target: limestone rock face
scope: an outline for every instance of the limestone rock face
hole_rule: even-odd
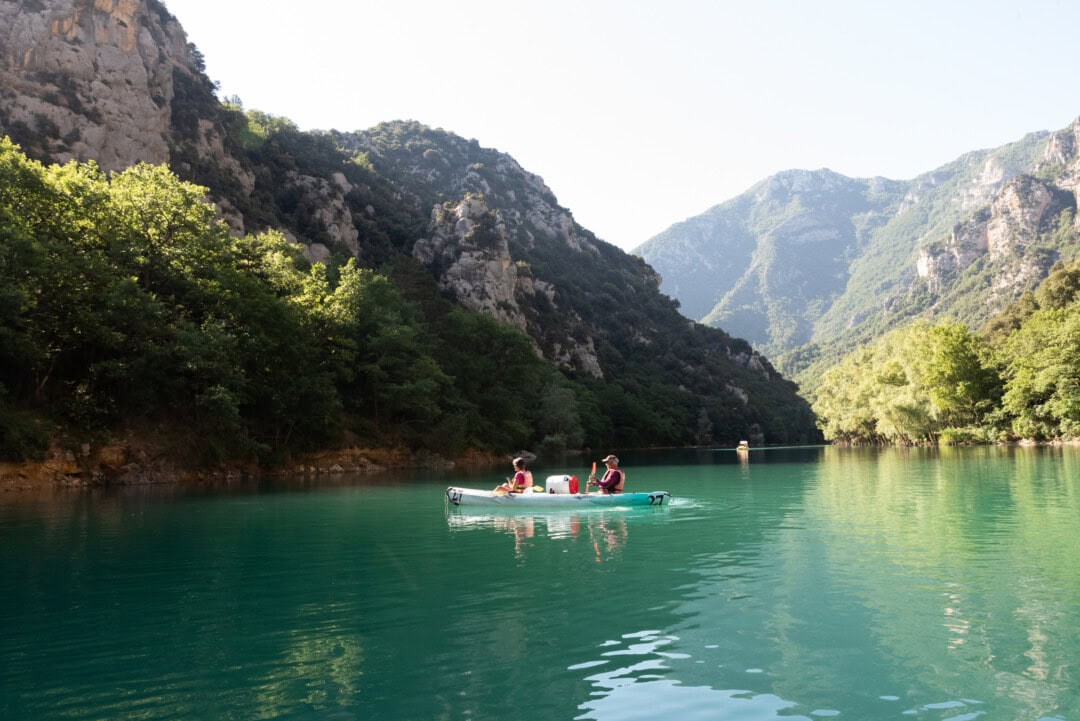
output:
[[[917,277],[926,279],[931,293],[939,294],[946,288],[949,282],[988,251],[987,222],[975,222],[955,227],[949,239],[942,243],[921,248],[916,264]]]
[[[604,330],[584,320],[569,297],[561,262],[603,268],[604,244],[576,223],[539,176],[527,171],[509,155],[481,147],[478,142],[409,122],[387,124],[361,133],[331,133],[341,148],[367,156],[380,170],[397,179],[400,188],[432,208],[428,228],[413,244],[412,256],[431,269],[440,287],[462,306],[489,315],[530,335],[540,356],[562,368],[579,373],[602,377],[597,348]],[[659,287],[659,276],[642,263],[634,271],[637,280],[647,276],[654,290]],[[539,254],[547,261],[535,271],[525,259]]]
[[[970,181],[959,188],[959,206],[962,212],[969,212],[989,203],[1005,182],[1015,176],[1015,171],[1011,171],[999,158],[991,156],[977,169]]]
[[[551,283],[533,277],[527,265],[517,263],[512,259],[508,235],[512,231],[502,212],[491,208],[483,196],[468,193],[459,203],[437,206],[433,209],[427,237],[416,241],[412,257],[436,270],[439,287],[451,294],[460,305],[471,310],[487,314],[530,335],[535,340],[544,337],[545,328],[534,312],[538,304],[554,309],[558,309],[556,290]],[[536,344],[537,353],[562,367],[601,378],[602,374],[593,339],[585,333],[577,333],[581,339],[570,343],[568,338],[552,339],[543,348]],[[557,310],[571,328],[582,325],[580,317],[570,310]]]
[[[1043,161],[1043,166],[1063,166],[1064,170],[1058,179],[1059,187],[1072,191],[1077,201],[1080,206],[1080,118],[1069,127],[1052,134],[1047,144],[1046,150]]]
[[[216,104],[201,68],[201,59],[191,46],[177,20],[156,0],[0,0],[0,132],[11,136],[30,156],[50,162],[95,161],[105,170],[118,171],[140,162],[157,164],[175,161],[172,154],[179,143],[188,144],[190,151],[206,165],[217,167],[244,193],[250,195],[255,188],[255,176],[227,151],[221,128],[191,105],[190,88],[203,88],[202,98]],[[243,216],[226,202],[218,202],[222,216],[238,235],[245,231]]]
[[[313,219],[318,222],[325,231],[332,245],[347,249],[355,257],[360,258],[359,232],[354,223],[352,214],[344,198],[346,190],[342,187],[343,177],[339,180],[322,178],[290,172],[287,177],[287,185],[300,191],[303,201],[314,208]],[[320,262],[325,259],[320,251],[313,246],[321,244],[313,243],[306,253],[309,260]]]
[[[4,128],[20,125],[44,136],[57,135],[60,140],[49,140],[52,159],[96,160],[105,169],[118,170],[140,161],[159,163],[169,160],[169,137],[174,71],[189,72],[194,63],[181,27],[159,4],[150,10],[145,0],[55,0],[49,3],[4,1],[0,3],[0,84],[3,88],[0,116]]]
[[[646,260],[660,268],[687,315],[722,329],[767,351],[801,345],[810,339],[817,313],[843,290],[851,259],[863,241],[860,228],[851,221],[857,215],[866,226],[883,223],[891,214],[898,197],[897,184],[883,179],[853,180],[827,170],[815,171],[785,171],[758,184],[743,197],[671,228],[639,249]]]
[[[1053,195],[1046,185],[1028,176],[1023,176],[1006,184],[991,206],[991,218],[987,226],[988,253],[992,259],[999,259],[1012,254],[1035,241],[1042,226],[1042,222],[1053,202]]]
[[[450,291],[460,304],[471,310],[488,314],[523,331],[527,331],[527,322],[516,300],[518,273],[509,253],[505,225],[499,215],[491,210],[481,196],[469,194],[453,207],[435,206],[429,228],[430,238],[418,241],[413,248],[413,256],[426,265],[444,268],[438,280],[440,288]]]
[[[741,195],[669,228],[635,250],[664,276],[663,290],[678,299],[685,314],[745,339],[771,357],[781,356],[786,373],[800,373],[823,360],[822,349],[853,349],[858,342],[917,317],[956,319],[976,328],[1018,294],[1033,287],[1062,255],[1072,252],[1067,221],[1079,232],[1076,209],[1080,202],[1080,126],[1080,119],[1058,132],[1034,132],[999,148],[973,151],[911,180],[850,179],[828,171],[785,171],[764,180]],[[811,389],[817,378],[812,372],[798,380]]]
[[[921,249],[916,264],[917,276],[926,280],[929,291],[936,296],[946,292],[965,270],[984,256],[992,266],[990,301],[994,307],[1001,307],[1020,292],[1031,287],[1045,276],[1057,255],[1028,252],[1067,206],[1068,200],[1047,184],[1028,175],[1021,175],[1004,183],[993,198],[989,206],[966,222],[955,227],[950,237],[943,242],[935,243]]]

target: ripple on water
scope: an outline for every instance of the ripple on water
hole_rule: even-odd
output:
[[[648,709],[648,718],[709,719],[725,717],[753,720],[774,719],[780,712],[787,711],[786,717],[798,718],[789,712],[798,705],[770,693],[756,693],[743,689],[718,689],[698,683],[690,683],[677,678],[679,661],[693,661],[695,667],[701,661],[680,649],[674,649],[681,641],[680,636],[656,630],[644,630],[625,634],[617,639],[609,639],[597,644],[599,657],[570,666],[568,670],[592,672],[583,678],[592,686],[589,699],[580,705],[581,719],[603,719],[607,721],[642,718],[642,709]],[[762,673],[763,669],[747,669],[748,673]],[[831,710],[823,709],[821,715],[829,715]]]

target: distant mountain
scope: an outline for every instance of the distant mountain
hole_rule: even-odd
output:
[[[797,442],[820,438],[805,400],[748,343],[719,330],[685,321],[672,301],[658,291],[659,277],[644,261],[600,240],[579,225],[541,180],[504,153],[416,122],[392,122],[359,132],[300,132],[292,122],[217,99],[198,50],[189,44],[178,22],[158,0],[105,3],[88,0],[0,1],[0,134],[8,134],[29,156],[46,162],[93,161],[112,171],[140,162],[167,163],[180,177],[206,186],[220,213],[237,236],[275,228],[302,249],[307,260],[334,269],[349,259],[393,275],[405,294],[422,306],[435,291],[464,308],[488,315],[527,334],[537,352],[598,406],[590,410],[607,418],[603,442],[647,445],[722,442],[746,438],[758,442]]]
[[[813,324],[845,287],[851,264],[867,241],[869,230],[881,226],[903,196],[903,185],[885,180],[853,180],[824,169],[816,172],[788,171],[765,180],[734,200],[672,227],[636,250],[665,278],[661,287],[679,300],[686,315],[745,337],[757,347],[778,351],[804,344],[813,337]]]
[[[978,327],[1025,290],[1035,287],[1058,259],[1071,260],[1077,252],[1076,193],[1080,185],[1080,160],[1077,155],[1080,121],[1061,131],[1034,133],[1001,148],[973,152],[911,181],[848,178],[829,171],[788,171],[769,178],[736,198],[664,231],[635,250],[663,276],[661,289],[679,300],[686,315],[744,337],[764,352],[780,359],[780,367],[811,388],[817,371],[857,345],[915,317],[954,318]]]

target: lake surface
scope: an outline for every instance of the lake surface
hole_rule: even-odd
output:
[[[755,449],[743,463],[732,450],[625,453],[628,490],[668,490],[676,496],[670,507],[514,515],[447,508],[441,492],[447,484],[494,487],[510,470],[323,480],[316,484],[264,482],[208,490],[176,486],[0,494],[0,719],[322,719],[333,720],[760,719],[1080,719],[1080,448],[886,449]],[[588,470],[535,465],[535,476]]]

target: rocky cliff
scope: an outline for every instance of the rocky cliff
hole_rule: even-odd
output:
[[[584,236],[544,183],[505,154],[489,154],[487,168],[478,163],[459,168],[449,161],[477,143],[445,134],[446,148],[425,147],[425,152],[386,169],[402,187],[390,190],[385,178],[371,178],[347,165],[343,170],[304,158],[302,148],[285,148],[287,159],[266,157],[266,146],[245,149],[235,138],[244,116],[218,103],[202,70],[202,59],[174,17],[156,0],[62,0],[54,2],[0,2],[0,130],[12,136],[31,157],[53,162],[94,160],[107,170],[119,170],[138,162],[169,163],[181,176],[207,185],[224,218],[238,234],[274,227],[302,245],[309,260],[322,263],[342,254],[371,264],[387,257],[385,214],[431,215],[426,228],[409,219],[409,237],[396,244],[438,272],[440,286],[466,307],[492,315],[538,338],[538,351],[569,370],[602,376],[591,334],[569,308],[562,330],[547,329],[531,309],[539,303],[558,311],[554,289],[512,258],[508,243],[512,239],[518,259],[538,242],[563,244],[569,251],[596,253],[594,241]],[[345,146],[385,156],[371,141],[340,133],[337,139]],[[514,177],[514,189],[491,186],[509,177]],[[438,200],[423,188],[440,187]],[[456,206],[447,210],[441,203],[448,198]]]
[[[157,0],[60,0],[21,2],[0,1],[0,130],[14,139],[30,157],[52,162],[93,160],[107,170],[120,170],[139,162],[168,163],[192,177],[192,165],[215,166],[217,176],[250,194],[254,188],[254,176],[230,146],[224,130],[216,116],[212,85],[203,73],[202,59],[174,17]],[[220,208],[239,233],[244,231],[242,215],[224,201]]]
[[[792,385],[746,343],[723,332],[687,323],[671,300],[659,292],[660,276],[644,262],[602,241],[577,223],[545,184],[508,155],[449,133],[411,122],[395,122],[352,133],[299,131],[290,121],[219,101],[198,54],[175,19],[157,0],[0,0],[0,132],[11,136],[30,156],[44,161],[93,160],[110,170],[140,162],[167,163],[180,177],[203,185],[236,235],[274,228],[302,247],[307,260],[334,267],[351,258],[370,268],[401,267],[402,262],[419,263],[440,292],[465,308],[484,313],[529,334],[537,353],[576,381],[597,383],[594,392],[612,398],[638,397],[638,404],[679,405],[722,438],[741,438],[751,426],[767,441],[813,440],[812,416]],[[662,437],[677,438],[679,428],[666,428]],[[422,299],[426,290],[404,285]]]
[[[832,357],[913,317],[957,317],[976,327],[1046,275],[1053,263],[1076,254],[1077,157],[1079,121],[1061,132],[1032,134],[1003,148],[974,152],[911,181],[849,179],[826,172],[789,171],[770,178],[736,198],[666,231],[637,249],[664,277],[663,289],[679,299],[688,315],[739,333],[770,354],[782,356],[782,366],[810,385],[823,356]],[[725,266],[725,272],[705,273],[700,268]]]
[[[917,277],[925,281],[933,297],[944,296],[975,262],[984,261],[994,266],[987,302],[992,309],[999,310],[1025,290],[1030,290],[1045,277],[1051,265],[1061,258],[1061,251],[1052,245],[1040,248],[1039,243],[1055,230],[1065,212],[1075,209],[1075,199],[1069,192],[1024,174],[1004,183],[990,204],[963,223],[956,226],[947,238],[920,248],[916,264]]]
[[[60,2],[0,2],[0,81],[3,97],[2,125],[21,130],[26,148],[59,161],[93,159],[107,169],[121,169],[141,160],[157,163],[168,161],[175,72],[188,73],[194,62],[185,37],[175,20],[159,5],[150,6],[138,0],[64,0]]]

